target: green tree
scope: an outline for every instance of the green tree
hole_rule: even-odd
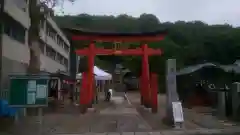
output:
[[[56,16],[55,18],[59,25],[71,26],[88,29],[95,31],[102,31],[125,32],[137,32],[154,31],[160,29],[167,29],[168,31],[167,37],[162,41],[158,42],[148,43],[149,47],[154,48],[160,48],[164,51],[162,56],[154,56],[150,57],[150,67],[151,71],[157,72],[163,79],[165,74],[165,63],[166,59],[173,58],[177,58],[177,68],[180,68],[184,66],[206,62],[215,62],[221,64],[232,64],[235,60],[239,58],[240,44],[240,37],[239,39],[240,32],[240,28],[234,28],[228,24],[220,25],[209,25],[204,23],[200,21],[194,21],[190,22],[178,21],[173,23],[169,22],[161,23],[155,15],[149,14],[142,14],[139,18],[135,18],[128,15],[123,14],[116,17],[112,16],[93,16],[85,14],[82,14],[74,16]],[[141,71],[141,57],[130,56],[128,57],[118,57],[114,56],[104,57],[100,56],[99,59],[106,61],[109,63],[114,63],[114,61],[119,61],[133,72],[137,74]],[[130,48],[134,48],[139,47],[140,43],[122,43],[122,45]],[[110,48],[112,43],[98,43],[98,47],[105,47]]]

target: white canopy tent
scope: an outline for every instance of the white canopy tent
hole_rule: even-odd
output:
[[[112,75],[104,71],[96,66],[94,66],[94,71],[95,79],[98,80],[111,80],[112,79]],[[82,74],[80,73],[79,72],[76,76],[76,79],[81,79],[82,78]]]

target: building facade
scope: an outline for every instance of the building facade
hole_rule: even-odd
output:
[[[4,22],[4,28],[2,32],[2,87],[7,89],[9,80],[8,75],[12,73],[26,73],[29,64],[30,56],[30,50],[28,44],[28,32],[30,25],[30,21],[28,7],[28,0],[5,0],[4,5],[4,11],[3,9],[5,19]],[[47,14],[44,19],[41,23],[39,34],[40,35],[39,44],[41,52],[40,56],[41,66],[41,70],[49,72],[65,71],[66,73],[68,70],[69,64],[69,51],[70,45],[67,39],[57,25],[52,19],[50,14]]]
[[[40,24],[40,31],[39,36],[40,34],[40,40],[41,58],[41,70],[47,71],[49,72],[64,71],[68,71],[69,67],[69,60],[70,44],[66,37],[61,30],[57,25],[52,18],[53,16],[53,14],[52,10],[48,10],[48,12],[46,12],[45,19],[42,20]]]

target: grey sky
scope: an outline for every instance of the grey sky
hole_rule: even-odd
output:
[[[73,4],[66,2],[63,4],[63,8],[64,14],[78,14],[85,13],[97,15],[113,15],[126,14],[131,15],[137,17],[143,13],[149,13],[154,14],[163,22],[169,21],[173,22],[179,20],[189,21],[196,20],[200,20],[210,24],[219,24],[228,23],[235,26],[240,26],[240,0],[75,0],[77,1]],[[60,8],[56,8],[58,12]]]

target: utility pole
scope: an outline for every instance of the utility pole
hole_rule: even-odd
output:
[[[4,10],[5,0],[0,0],[0,19],[1,17],[0,22],[0,91],[2,88],[2,46],[3,38],[4,24],[5,17],[4,16]]]

